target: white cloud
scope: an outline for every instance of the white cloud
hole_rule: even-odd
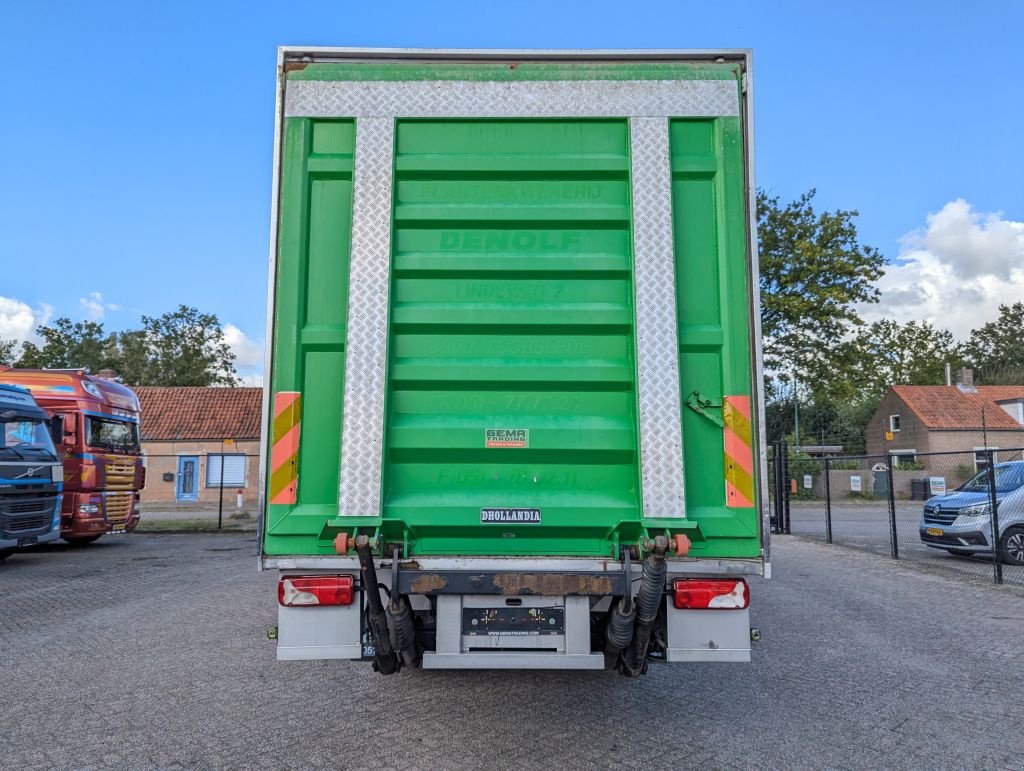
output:
[[[233,324],[227,323],[223,327],[225,341],[236,356],[235,365],[237,369],[242,371],[262,368],[263,360],[263,351],[260,345],[246,336],[242,330]]]
[[[911,232],[902,239],[897,264],[889,266],[878,284],[881,294],[881,303],[862,306],[860,310],[867,321],[890,318],[900,321],[925,320],[940,328],[949,329],[958,339],[967,339],[971,330],[997,317],[999,303],[1010,304],[1024,298],[1024,223],[1002,218],[1002,213],[978,213],[962,198],[945,204],[940,211],[928,215],[925,228]]]
[[[262,387],[264,382],[264,378],[262,374],[250,374],[239,377],[239,385],[243,386],[258,387]]]
[[[101,292],[93,291],[88,294],[88,296],[79,299],[80,306],[87,320],[92,321],[99,322],[103,321],[106,311],[117,311],[121,309],[121,305],[114,303],[105,303]]]
[[[0,296],[0,340],[14,340],[20,343],[29,340],[34,342],[38,340],[35,330],[37,326],[46,324],[52,316],[53,309],[50,305],[42,304],[34,310],[29,304],[17,299]]]

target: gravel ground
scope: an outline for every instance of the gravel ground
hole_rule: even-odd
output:
[[[4,711],[0,732],[0,766],[11,768],[90,767],[638,767],[795,768],[799,767],[1020,768],[1024,760],[1018,739],[1024,711],[1024,671],[1019,665],[1024,614],[1024,591],[908,570],[883,557],[781,537],[774,539],[774,580],[753,583],[752,616],[763,635],[750,665],[653,665],[649,676],[631,681],[612,673],[411,672],[384,679],[359,662],[277,662],[264,630],[275,623],[274,573],[256,574],[255,539],[250,534],[134,535],[75,549],[60,546],[21,553],[0,564],[0,689]]]

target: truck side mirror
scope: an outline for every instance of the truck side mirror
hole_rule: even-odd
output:
[[[63,443],[64,435],[63,419],[61,415],[54,415],[50,420],[50,431],[52,440],[55,445],[59,445]]]
[[[78,430],[78,415],[75,413],[65,413],[60,415],[62,427],[62,437],[63,443],[67,446],[74,446],[75,440],[75,436]]]

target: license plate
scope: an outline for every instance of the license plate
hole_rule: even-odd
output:
[[[126,534],[126,525],[122,524],[118,525],[112,525],[111,528],[110,533],[115,534]]]
[[[564,634],[564,609],[560,607],[499,607],[495,608],[463,608],[463,634],[486,636],[535,636]]]
[[[940,536],[944,535],[944,531],[940,528],[930,527],[932,528],[927,528],[927,534],[934,536]]]
[[[31,536],[29,537],[23,537],[18,540],[18,546],[23,547],[33,545],[38,542],[38,536]]]

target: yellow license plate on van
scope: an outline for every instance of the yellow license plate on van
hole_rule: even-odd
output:
[[[937,528],[931,527],[933,528],[927,528],[927,534],[934,536],[941,536],[945,533],[941,528]]]

